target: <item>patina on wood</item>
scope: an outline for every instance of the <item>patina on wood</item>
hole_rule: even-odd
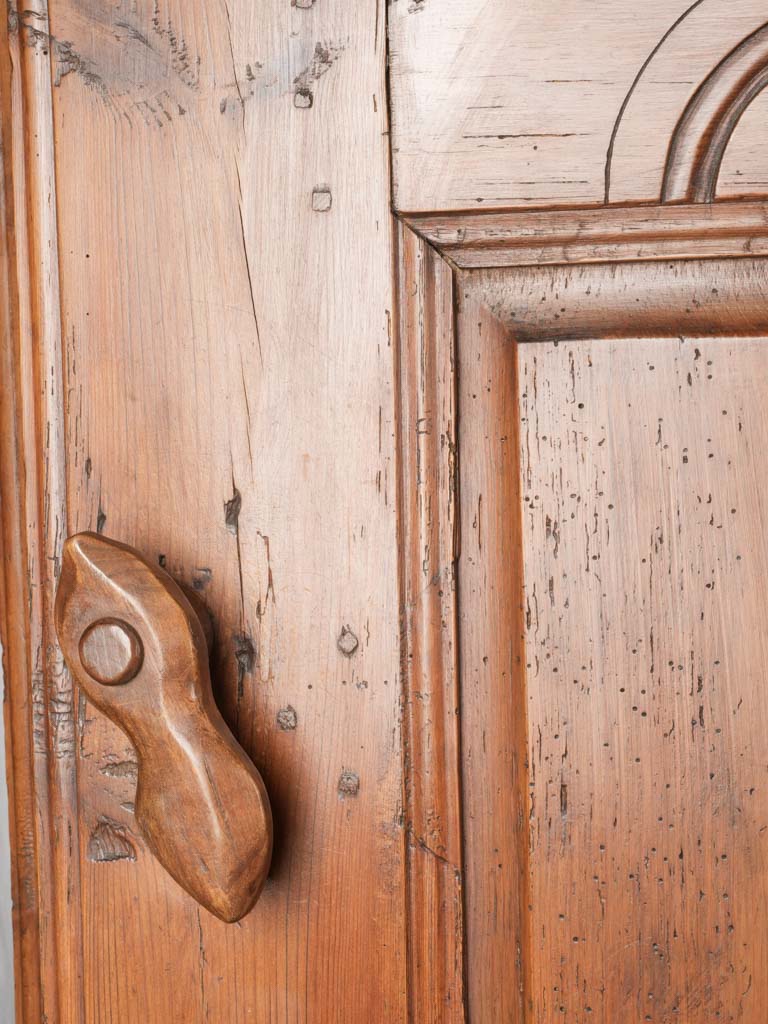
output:
[[[128,547],[92,533],[82,533],[66,541],[55,606],[55,618],[59,641],[69,668],[87,697],[129,736],[137,755],[136,821],[147,844],[168,871],[196,900],[225,922],[237,921],[253,907],[266,879],[272,852],[272,815],[264,783],[225,723],[212,696],[206,631],[197,612],[172,577]]]

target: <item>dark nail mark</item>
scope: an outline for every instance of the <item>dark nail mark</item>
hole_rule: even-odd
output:
[[[162,553],[158,555],[158,563],[161,568],[166,568],[166,555]]]
[[[295,729],[297,725],[297,714],[294,708],[289,705],[279,710],[276,717],[279,728],[284,731],[291,731]]]
[[[234,637],[234,653],[238,668],[237,687],[237,694],[238,700],[243,697],[244,689],[244,676],[252,672],[255,662],[255,648],[252,640],[247,634],[236,634]]]
[[[100,504],[99,506],[97,516],[96,532],[100,534],[102,533],[107,520],[107,516]]]
[[[341,797],[352,796],[358,796],[360,785],[360,780],[357,773],[348,769],[343,769],[338,782],[338,792]]]
[[[212,569],[205,567],[193,569],[192,586],[194,590],[199,592],[205,590],[212,578]]]
[[[358,638],[348,625],[344,625],[341,630],[340,634],[337,641],[337,648],[347,657],[351,657],[357,649],[359,645]]]
[[[315,187],[312,192],[312,210],[315,212],[327,212],[331,210],[332,204],[332,195],[329,186],[322,184]]]
[[[234,534],[238,533],[239,516],[242,505],[242,498],[238,489],[234,486],[234,492],[232,498],[225,502],[225,526]]]
[[[89,839],[87,850],[87,858],[94,862],[110,862],[122,860],[136,861],[136,851],[134,845],[128,837],[128,831],[126,827],[104,816],[100,816],[96,826]]]
[[[88,457],[85,462],[85,474],[87,479],[90,479],[92,474],[92,461],[90,457]]]

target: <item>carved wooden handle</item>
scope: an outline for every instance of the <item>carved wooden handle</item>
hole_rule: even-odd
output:
[[[168,575],[128,546],[85,532],[66,541],[55,607],[55,622],[63,654],[72,673],[91,701],[126,733],[136,748],[139,770],[135,807],[136,821],[150,849],[179,884],[201,904],[224,921],[237,921],[251,909],[264,885],[272,852],[272,816],[262,777],[232,735],[213,700],[208,663],[206,627],[200,611]]]

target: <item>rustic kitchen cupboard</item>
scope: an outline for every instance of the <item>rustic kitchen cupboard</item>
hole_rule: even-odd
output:
[[[11,3],[0,27],[1,606],[12,827],[17,1020],[26,1024],[360,1024],[706,1024],[764,1024],[768,1004],[768,636],[766,616],[768,489],[768,11],[761,0],[35,0]]]

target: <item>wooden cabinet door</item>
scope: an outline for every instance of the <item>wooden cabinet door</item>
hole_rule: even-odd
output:
[[[583,1024],[763,1022],[768,1001],[768,758],[764,613],[768,339],[767,16],[759,1],[491,0],[216,0],[12,0],[0,30],[0,218],[2,626],[14,863],[16,1020],[25,1024],[198,1023]],[[226,924],[174,881],[137,815],[138,747],[75,685],[56,635],[53,612],[65,538],[86,530],[131,546],[205,605],[213,624],[211,686],[224,720],[265,781],[275,826],[271,872],[253,911]],[[182,849],[196,808],[175,804],[164,827]],[[219,821],[254,813],[245,794],[218,807]]]

